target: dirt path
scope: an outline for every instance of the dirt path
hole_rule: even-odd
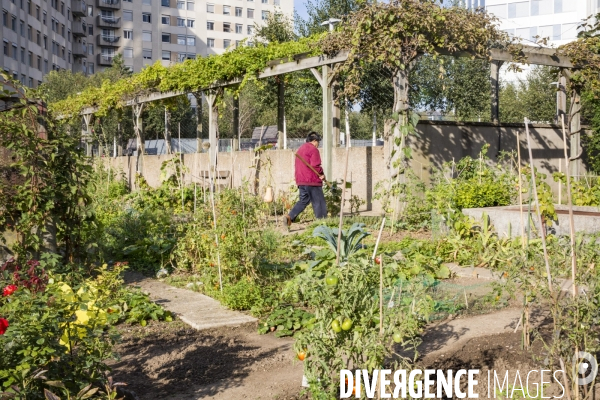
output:
[[[292,349],[293,339],[287,338],[278,339],[271,335],[258,335],[255,323],[235,327],[226,327],[200,331],[190,328],[180,321],[170,323],[152,323],[145,327],[119,327],[124,340],[116,348],[122,359],[112,364],[114,379],[128,384],[127,388],[137,394],[141,400],[250,399],[297,399],[300,392],[303,372],[301,363],[294,358],[295,354]]]
[[[148,293],[151,299],[176,315],[185,323],[198,330],[216,328],[224,326],[237,326],[241,324],[258,322],[256,318],[239,312],[229,310],[223,306],[216,300],[209,297],[193,291],[184,289],[176,288],[152,278],[145,277],[141,274],[128,272],[125,276],[125,280],[128,285],[138,287],[146,293]]]

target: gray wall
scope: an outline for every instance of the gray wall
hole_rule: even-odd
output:
[[[457,161],[466,156],[476,157],[485,143],[491,144],[488,154],[493,163],[499,151],[516,151],[516,134],[520,131],[522,162],[528,161],[524,124],[505,124],[498,126],[482,123],[471,123],[465,124],[450,122],[424,121],[418,125],[419,137],[410,137],[409,144],[413,150],[413,157],[409,162],[417,175],[428,182],[433,171],[441,167],[444,162]],[[367,204],[361,209],[379,212],[381,208],[379,202],[373,199],[376,184],[387,178],[387,167],[383,147],[351,147],[350,152],[348,178],[353,184],[352,193],[366,200]],[[552,180],[552,173],[559,170],[559,160],[563,161],[562,135],[558,127],[549,125],[535,125],[530,128],[535,164],[541,171],[548,174],[547,182],[556,190],[558,185]],[[291,150],[273,150],[264,152],[261,157],[262,168],[259,177],[261,192],[267,184],[272,185],[277,193],[288,191],[293,182],[294,166],[294,157]],[[228,153],[219,153],[218,171],[232,171],[233,186],[240,186],[243,180],[250,181],[255,178],[254,153],[249,151]],[[208,155],[204,153],[183,155],[184,162],[190,171],[185,178],[187,182],[201,182],[202,171],[208,171]],[[151,186],[160,186],[160,167],[163,162],[173,157],[172,155],[143,156],[143,175]],[[128,182],[132,185],[136,170],[136,159],[132,157],[103,158],[114,169],[123,171]],[[334,148],[333,153],[333,177],[327,177],[331,180],[341,180],[343,176],[345,155],[345,148]],[[583,165],[580,173],[586,172]]]

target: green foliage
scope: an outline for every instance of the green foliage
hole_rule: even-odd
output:
[[[337,253],[338,245],[340,248],[340,260],[345,260],[354,253],[362,249],[362,240],[370,234],[364,229],[365,225],[366,224],[354,223],[350,228],[341,232],[340,243],[338,243],[338,236],[339,230],[336,228],[331,228],[325,225],[318,226],[313,232],[313,236],[321,238],[325,241],[333,253]]]
[[[250,310],[262,301],[261,291],[259,286],[255,282],[248,279],[241,279],[233,285],[231,285],[224,287],[222,295],[220,298],[224,305],[234,310]]]
[[[265,334],[271,331],[275,331],[274,335],[277,337],[296,336],[299,331],[306,329],[311,330],[314,326],[315,319],[313,314],[302,309],[295,308],[292,306],[286,306],[275,310],[263,321],[260,322],[258,330],[259,334]]]
[[[558,76],[556,71],[549,67],[537,66],[531,69],[524,80],[518,80],[518,82],[508,82],[502,85],[499,95],[499,110],[501,122],[510,122],[523,123],[525,116],[531,121],[542,123],[550,123],[554,121],[556,114],[556,95],[557,87],[551,83],[557,81]]]
[[[67,259],[81,258],[85,257],[84,239],[89,231],[94,229],[94,217],[89,207],[90,199],[87,190],[91,169],[79,148],[79,137],[72,135],[62,127],[58,127],[50,116],[41,114],[38,101],[30,97],[31,93],[28,89],[12,83],[7,75],[3,73],[2,78],[10,89],[3,92],[0,99],[11,98],[14,106],[0,113],[0,147],[6,148],[12,160],[10,166],[1,174],[9,179],[0,179],[0,203],[4,204],[0,211],[0,231],[5,231],[9,223],[18,235],[19,239],[13,250],[19,255],[27,256],[34,254],[44,248],[48,251],[57,252],[60,248]],[[43,136],[40,132],[47,132]]]
[[[572,204],[578,206],[600,206],[600,185],[597,179],[593,178],[586,178],[578,180],[571,179],[571,188]],[[562,182],[564,188],[566,188],[566,175],[563,173],[554,172],[553,177],[556,182]]]
[[[427,194],[428,201],[431,206],[443,214],[450,210],[458,210],[465,208],[500,206],[510,205],[512,200],[516,197],[515,176],[502,167],[502,162],[490,167],[486,154],[490,145],[485,145],[478,158],[474,159],[468,156],[455,163],[446,164],[434,179],[434,184],[431,190]],[[454,179],[447,179],[448,173],[457,175]]]

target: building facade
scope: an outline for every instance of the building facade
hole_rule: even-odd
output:
[[[543,37],[548,39],[547,45],[559,46],[573,40],[577,37],[578,27],[584,19],[599,12],[600,0],[486,0],[483,5],[488,12],[499,18],[500,22],[500,28],[510,34],[521,38],[525,44],[532,44]]]
[[[68,69],[90,75],[111,65],[116,54],[122,54],[126,65],[135,72],[159,60],[165,65],[196,57],[222,53],[229,47],[239,45],[241,41],[253,35],[255,23],[260,24],[267,19],[269,13],[279,11],[291,17],[293,12],[293,0],[210,0],[201,2],[196,0],[2,0],[2,29],[3,51],[0,55],[0,66],[15,79],[30,87],[37,87],[42,81],[45,74],[52,70]]]

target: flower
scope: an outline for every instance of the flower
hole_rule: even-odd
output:
[[[7,285],[3,290],[3,297],[7,297],[11,295],[17,290],[17,286],[15,285]]]
[[[3,335],[6,331],[9,326],[9,322],[5,319],[4,318],[0,318],[0,335]]]

